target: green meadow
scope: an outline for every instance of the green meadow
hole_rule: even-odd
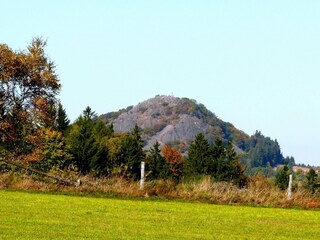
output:
[[[281,209],[253,207],[220,205],[171,201],[141,200],[128,200],[75,196],[58,195],[7,191],[0,191],[0,239],[320,239],[320,211],[289,209]]]

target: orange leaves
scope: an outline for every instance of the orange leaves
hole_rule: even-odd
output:
[[[43,155],[41,150],[39,149],[35,149],[34,151],[24,156],[22,156],[22,161],[28,163],[36,162],[40,162],[43,158]]]
[[[3,82],[8,82],[10,77],[12,77],[13,76],[15,72],[16,58],[17,58],[12,50],[6,45],[5,44],[1,44],[0,47],[0,67],[1,65],[0,74],[0,80]]]
[[[0,79],[2,84],[9,84],[14,80],[14,86],[12,83],[10,91],[14,91],[20,95],[24,95],[22,98],[35,96],[40,95],[54,94],[58,92],[61,86],[54,70],[56,65],[47,58],[44,52],[45,42],[38,38],[36,38],[31,43],[27,51],[14,51],[4,44],[0,44]],[[8,88],[8,86],[1,86],[4,88]]]
[[[169,165],[170,170],[175,178],[180,178],[182,174],[183,169],[183,157],[181,154],[181,153],[167,145],[165,145],[162,150],[162,152],[164,156],[167,160]]]
[[[54,107],[50,102],[49,103],[45,97],[38,97],[34,99],[33,100],[33,113],[32,117],[33,117],[32,121],[37,124],[45,124],[51,126],[52,126],[55,120],[56,116],[54,111],[55,111]]]
[[[30,73],[30,77],[33,85],[40,87],[49,89],[52,91],[58,91],[61,87],[58,80],[57,76],[54,71],[55,67],[54,63],[49,60],[45,54],[44,49],[46,45],[46,42],[39,38],[34,38],[28,48],[27,54],[25,54],[26,60],[26,65]]]
[[[162,150],[162,152],[164,156],[168,161],[171,164],[178,163],[182,162],[183,157],[182,157],[181,153],[167,145],[165,145]]]
[[[42,164],[56,164],[60,161],[66,160],[70,159],[70,154],[67,153],[65,145],[63,138],[62,133],[51,129],[51,128],[40,127],[33,136],[28,136],[27,141],[34,146],[32,151],[22,157],[22,160],[26,162],[45,162]],[[44,163],[47,161],[49,163]]]
[[[22,157],[22,160],[26,162],[38,162],[42,160],[43,159],[43,155],[42,153],[45,142],[45,133],[46,131],[44,127],[42,127],[40,128],[32,134],[26,136],[25,141],[29,144],[33,146],[33,151],[27,154]]]
[[[56,101],[55,97],[60,89],[59,80],[54,70],[55,68],[54,64],[45,54],[44,49],[46,42],[38,38],[34,38],[26,51],[14,51],[5,44],[0,44],[0,135],[0,139],[4,144],[9,152],[13,152],[15,155],[26,154],[30,153],[38,135],[35,132],[42,126],[50,127],[54,125],[55,115],[54,105]]]

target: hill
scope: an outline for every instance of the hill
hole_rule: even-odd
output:
[[[284,160],[278,142],[263,136],[258,130],[255,135],[251,136],[238,129],[232,124],[219,119],[215,114],[207,109],[203,104],[199,104],[194,100],[186,98],[179,98],[171,96],[162,96],[158,95],[155,97],[147,100],[140,103],[135,106],[130,106],[122,110],[101,115],[98,119],[108,124],[113,123],[114,129],[116,133],[123,133],[132,131],[136,124],[142,129],[143,133],[142,137],[145,143],[145,149],[149,149],[157,141],[162,145],[167,144],[175,147],[183,153],[186,153],[190,144],[194,139],[197,133],[201,132],[206,136],[211,144],[218,136],[225,141],[230,141],[233,143],[235,150],[243,156],[243,161],[248,165],[253,167],[260,166],[266,166],[268,162],[272,166],[283,164]]]

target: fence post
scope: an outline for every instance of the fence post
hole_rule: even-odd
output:
[[[144,186],[145,176],[144,177],[145,173],[145,163],[143,160],[141,163],[141,173],[140,186],[140,190],[143,190]]]
[[[292,173],[291,175],[290,173],[289,178],[288,193],[287,194],[289,201],[292,197]]]

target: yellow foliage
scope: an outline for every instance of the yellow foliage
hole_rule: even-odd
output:
[[[0,44],[0,105],[1,109],[0,114],[0,141],[6,146],[6,150],[13,153],[16,156],[30,152],[30,147],[39,145],[39,127],[42,126],[52,126],[55,120],[53,115],[52,107],[55,101],[55,96],[60,89],[60,84],[54,70],[55,66],[47,57],[44,52],[44,47],[46,46],[46,42],[36,37],[28,47],[26,51],[14,51],[5,44]],[[41,158],[39,153],[33,150],[32,157],[27,158],[33,160]]]

